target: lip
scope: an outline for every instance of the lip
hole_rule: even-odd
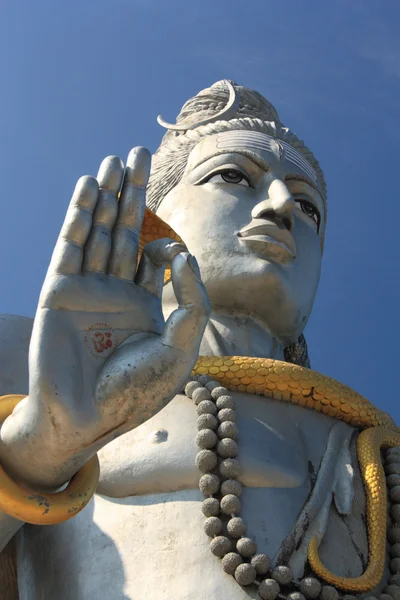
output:
[[[296,256],[296,248],[294,239],[286,227],[280,227],[274,222],[264,219],[253,219],[250,223],[239,232],[238,236],[242,242],[266,254],[274,254],[278,258],[289,260],[293,260]],[[271,246],[276,246],[275,250],[272,250]],[[267,250],[269,245],[270,251]]]

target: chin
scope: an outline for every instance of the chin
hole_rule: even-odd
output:
[[[201,267],[202,277],[208,292],[212,306],[216,310],[252,315],[264,323],[275,337],[284,344],[289,344],[295,341],[302,332],[305,326],[312,308],[313,298],[302,298],[304,290],[297,290],[292,281],[293,269],[274,262],[254,257],[250,261],[248,257],[236,257],[226,260],[223,272],[216,272],[215,266]]]

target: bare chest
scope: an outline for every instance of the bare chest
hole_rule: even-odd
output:
[[[35,600],[54,597],[64,600],[141,600],[145,598],[215,600],[222,598],[244,600],[252,597],[223,572],[219,560],[210,553],[208,538],[203,531],[202,496],[197,488],[199,473],[195,465],[196,447],[196,411],[192,401],[184,396],[177,396],[164,410],[140,427],[109,444],[100,454],[101,470],[100,492],[82,513],[69,522],[53,527],[26,526],[18,538],[19,587],[21,600]],[[239,459],[242,467],[241,479],[245,487],[242,497],[242,514],[248,525],[248,533],[257,542],[259,550],[273,557],[292,527],[308,496],[313,477],[325,448],[331,420],[309,411],[255,396],[237,395],[236,399],[239,432]]]
[[[169,492],[197,487],[200,474],[195,464],[196,453],[197,415],[193,402],[185,396],[174,397],[169,405],[143,425],[108,444],[99,454],[101,465],[100,493],[113,497],[125,497],[134,495]],[[248,487],[292,488],[303,485],[311,472],[317,470],[320,458],[325,450],[326,440],[331,424],[331,419],[301,408],[253,395],[235,394],[237,421],[239,432],[239,460],[241,464],[241,482]]]

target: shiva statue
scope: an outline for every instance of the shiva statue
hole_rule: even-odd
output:
[[[322,171],[311,150],[281,121],[275,108],[256,91],[223,79],[187,101],[173,125],[157,118],[167,130],[154,157],[143,146],[132,149],[125,164],[117,156],[106,157],[96,177],[79,178],[42,287],[35,319],[3,315],[0,322],[0,499],[1,599],[26,600],[221,600],[332,600],[362,598],[400,600],[400,440],[400,432],[390,417],[351,389],[311,369],[303,331],[310,316],[319,281],[327,214],[326,187]]]

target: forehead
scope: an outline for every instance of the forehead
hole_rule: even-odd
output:
[[[314,186],[318,187],[318,179],[315,171],[308,161],[294,148],[286,142],[276,139],[269,135],[264,133],[245,130],[234,130],[220,133],[205,137],[197,144],[190,154],[187,167],[192,168],[214,156],[225,153],[236,152],[254,157],[259,157],[261,165],[265,165],[265,168],[274,163],[287,163],[297,171],[300,171],[305,177],[311,181]]]

